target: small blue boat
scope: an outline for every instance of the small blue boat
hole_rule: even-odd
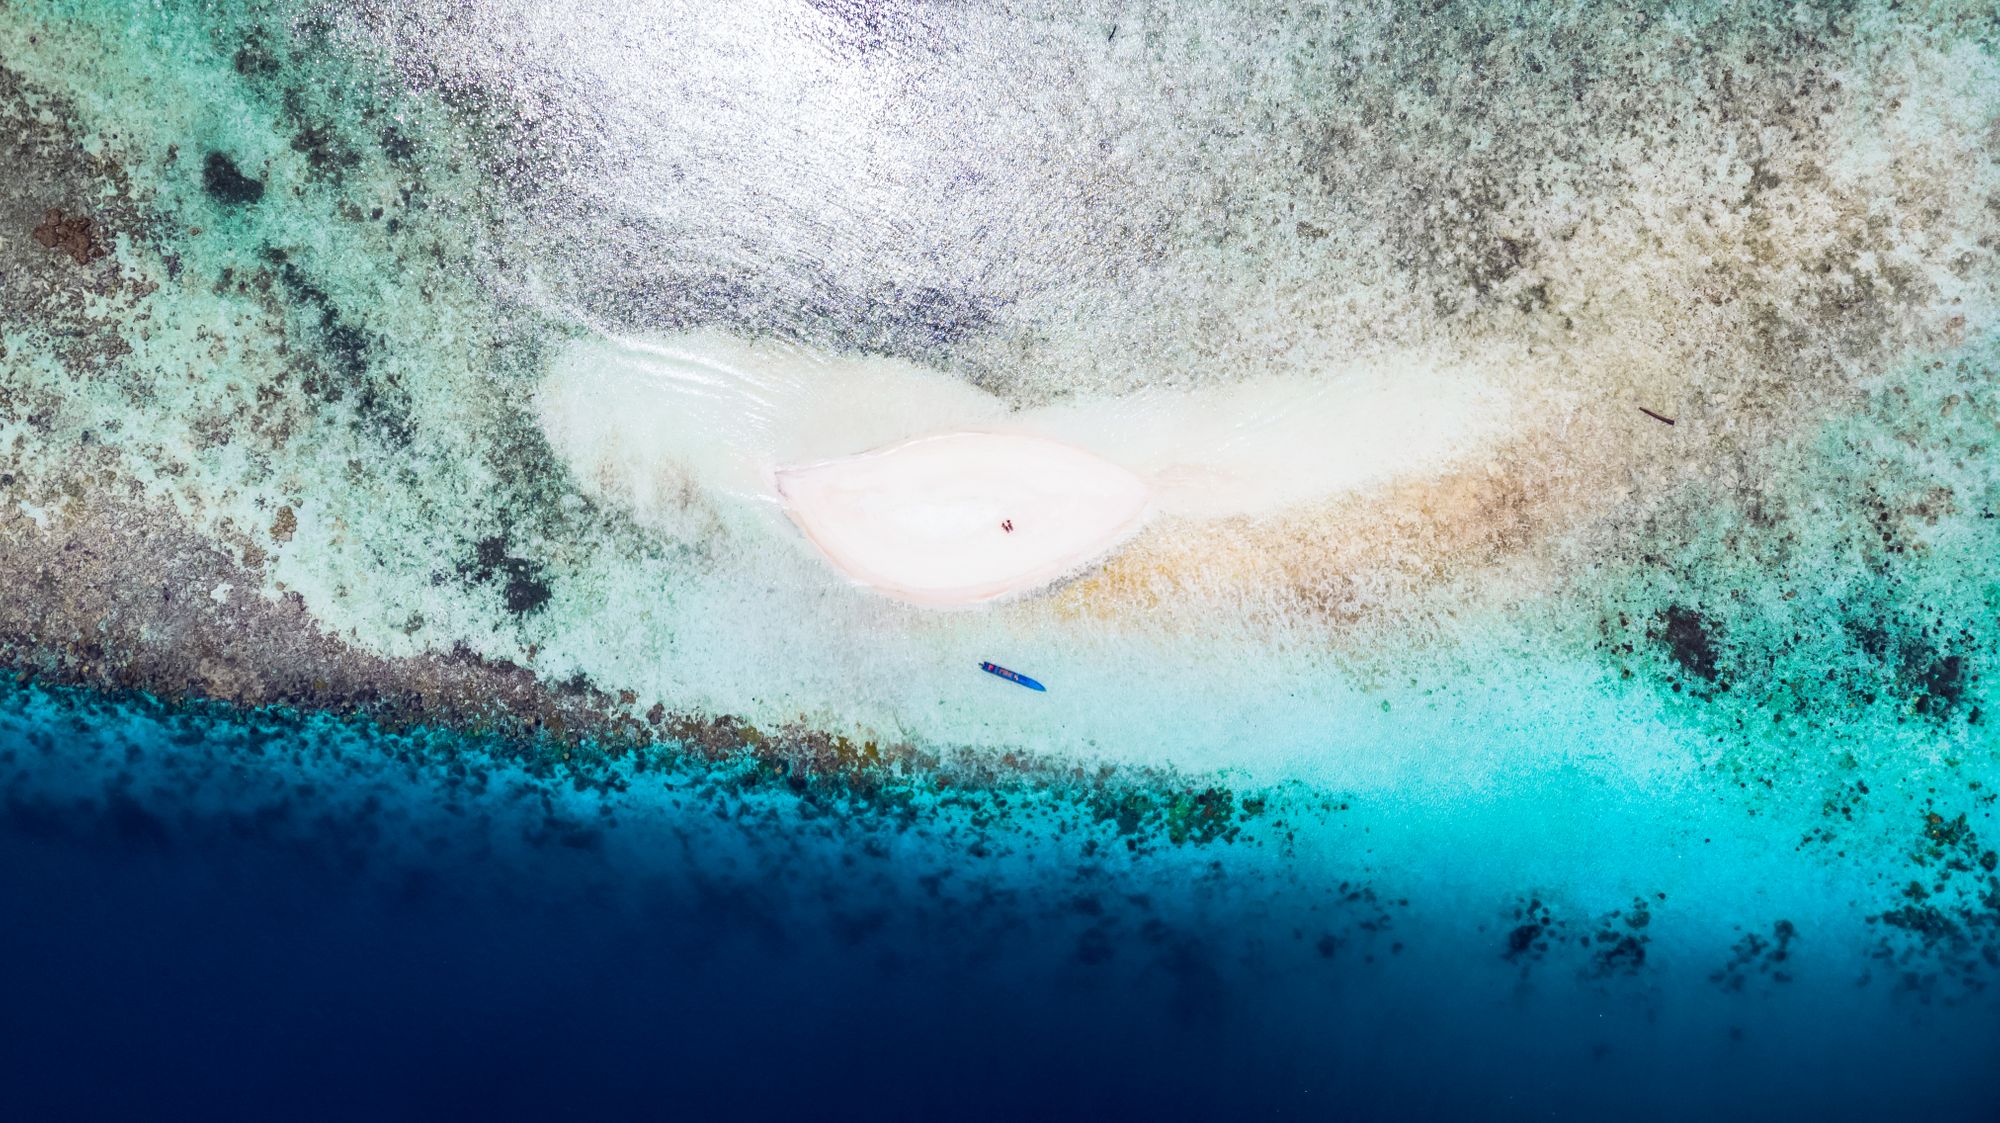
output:
[[[1036,691],[1046,692],[1046,688],[1039,682],[1034,679],[1009,669],[990,662],[980,662],[980,668],[989,673]]]

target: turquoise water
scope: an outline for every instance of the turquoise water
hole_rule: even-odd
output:
[[[0,110],[20,139],[0,237],[0,560],[9,568],[0,782],[9,911],[11,1077],[40,1115],[132,1112],[170,1096],[260,1115],[333,1082],[332,1115],[576,1108],[871,1116],[1068,1110],[1466,1116],[1986,1114],[2000,950],[1992,668],[2000,643],[1997,284],[2000,280],[2000,28],[1989,5],[1540,10],[1473,3],[1418,16],[1339,6],[532,5],[428,5],[17,3],[0,17]],[[1094,568],[1043,593],[961,613],[898,606],[832,573],[757,490],[759,458],[842,454],[974,416],[1040,418],[1150,471],[1222,466],[1230,475]],[[741,378],[690,397],[683,368],[648,357],[692,339],[739,362]],[[1040,697],[978,672],[986,658],[1050,684]],[[109,1056],[133,1071],[115,1087],[79,1076]]]

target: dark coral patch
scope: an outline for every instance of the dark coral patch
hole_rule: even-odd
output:
[[[1929,714],[1939,714],[1956,707],[1964,696],[1970,677],[1965,658],[1959,655],[1946,655],[1930,661],[1913,675],[1918,691],[1916,705],[1919,712]]]
[[[516,615],[526,615],[542,608],[551,597],[550,585],[542,578],[539,564],[509,553],[507,538],[503,536],[490,536],[476,545],[474,562],[463,570],[473,581],[479,583],[501,582],[506,610]]]
[[[1719,676],[1714,638],[1717,625],[1699,613],[1678,605],[1670,605],[1661,613],[1659,639],[1674,662],[1684,670],[1707,682],[1717,683]]]
[[[268,246],[261,255],[276,267],[276,278],[301,311],[309,311],[324,361],[302,379],[301,386],[315,397],[330,404],[347,400],[351,390],[353,408],[370,429],[395,445],[408,445],[414,434],[411,405],[398,377],[393,372],[378,372],[374,361],[383,341],[350,321],[332,294],[297,264],[286,250]]]
[[[212,151],[206,155],[203,170],[203,187],[207,194],[219,203],[230,206],[253,206],[262,200],[265,189],[264,183],[243,173],[234,160],[222,152]]]
[[[1949,1004],[1985,990],[2000,967],[2000,878],[1992,875],[2000,856],[1983,846],[1967,812],[1950,816],[1931,808],[1924,813],[1921,838],[1909,853],[1908,881],[1895,891],[1895,906],[1865,919],[1888,930],[1877,942],[1871,956],[1895,971],[1898,989],[1927,1002],[1938,998]]]
[[[1762,975],[1777,983],[1788,983],[1793,979],[1786,966],[1792,955],[1792,945],[1798,935],[1796,926],[1788,920],[1780,919],[1774,925],[1769,938],[1753,933],[1747,934],[1733,946],[1730,960],[1721,968],[1711,973],[1710,980],[1723,990],[1733,993],[1742,992],[1752,975]]]
[[[69,255],[76,264],[85,265],[104,257],[108,252],[91,218],[81,215],[67,216],[61,208],[52,208],[45,212],[42,221],[33,231],[33,237],[42,246]]]

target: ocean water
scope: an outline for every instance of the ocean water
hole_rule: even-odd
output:
[[[1992,671],[2000,649],[2000,20],[1990,4],[1628,6],[794,3],[15,3],[0,13],[0,521],[0,1092],[14,1118],[496,1116],[1605,1118],[1990,1118],[2000,1087],[2000,755]],[[1108,558],[1046,591],[967,611],[904,606],[846,582],[791,528],[768,485],[772,469],[961,427],[1053,435],[1141,473],[1165,496],[1155,520]],[[989,658],[1049,684],[1039,696],[978,671]]]

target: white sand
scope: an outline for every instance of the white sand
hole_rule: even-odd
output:
[[[727,544],[745,583],[800,588],[794,563],[828,562],[859,583],[929,607],[968,604],[1044,586],[1106,554],[1151,515],[1198,520],[1258,518],[1439,468],[1477,451],[1512,420],[1504,355],[1467,366],[1427,352],[1346,364],[1314,380],[1256,377],[1189,388],[1074,397],[1018,409],[948,373],[878,356],[821,354],[806,348],[703,331],[665,338],[608,338],[578,342],[555,364],[537,395],[538,420],[587,495],[624,510],[661,538],[705,551]],[[796,526],[820,553],[761,548],[772,534],[794,541]]]
[[[1033,436],[964,432],[918,439],[863,454],[776,472],[777,487],[789,516],[837,568],[855,580],[908,602],[935,607],[968,605],[1040,587],[1101,557],[1142,525],[1148,510],[1151,489],[1133,473],[1072,445]]]

